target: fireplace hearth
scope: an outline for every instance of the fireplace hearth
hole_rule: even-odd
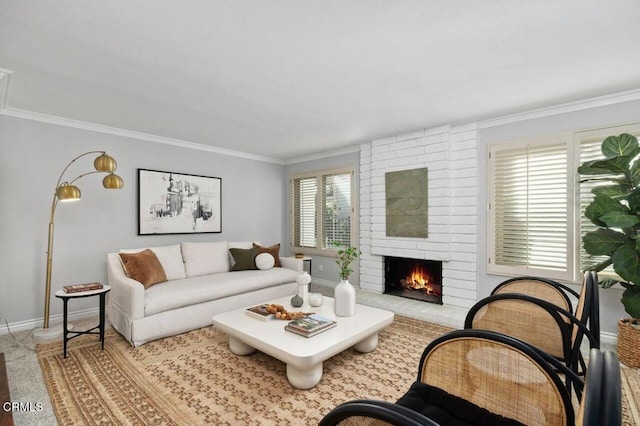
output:
[[[389,294],[437,304],[442,304],[442,262],[438,261],[393,257],[385,257],[385,294]]]

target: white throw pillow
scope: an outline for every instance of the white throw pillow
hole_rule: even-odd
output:
[[[180,244],[175,245],[155,247],[147,247],[154,252],[165,272],[167,280],[186,279],[186,274]],[[147,248],[141,248],[139,249],[126,249],[120,250],[120,253],[136,253],[144,250]]]
[[[229,255],[226,241],[221,242],[207,242],[203,243],[189,242],[182,242],[182,255],[184,260],[186,273],[187,277],[197,276],[223,272],[227,272],[230,270]]]
[[[256,266],[261,270],[267,270],[273,268],[275,264],[275,260],[273,256],[269,253],[261,253],[256,256],[255,261]]]

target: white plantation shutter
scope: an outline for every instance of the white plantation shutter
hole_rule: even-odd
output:
[[[291,180],[292,220],[292,244],[297,247],[317,247],[316,230],[316,197],[318,188],[316,177],[304,177]]]
[[[292,248],[333,249],[332,241],[338,241],[345,245],[351,245],[353,229],[353,204],[352,199],[353,169],[341,169],[339,170],[326,170],[292,177],[290,183],[291,198],[290,217],[291,234],[292,238],[291,242]]]
[[[582,237],[589,232],[597,229],[597,226],[592,223],[584,214],[586,207],[593,201],[594,195],[590,192],[599,183],[589,182],[582,182],[579,187],[580,211],[579,217],[580,229],[580,270],[584,271],[590,267],[598,264],[607,259],[607,256],[591,256],[582,249]],[[602,154],[601,150],[602,138],[595,139],[584,141],[580,144],[580,164],[585,162],[602,158]],[[589,176],[581,176],[581,178],[589,178]]]
[[[569,257],[571,215],[568,210],[571,197],[569,180],[567,144],[562,142],[548,145],[494,145],[490,153],[491,197],[490,206],[493,245],[490,249],[489,269],[494,273],[533,274],[540,276],[559,276],[552,271],[560,271],[565,279],[572,271],[572,261]]]
[[[321,233],[324,247],[330,247],[333,241],[339,241],[342,245],[351,246],[351,216],[352,212],[351,199],[351,173],[341,173],[322,176],[322,204],[323,208],[322,217],[322,229]]]

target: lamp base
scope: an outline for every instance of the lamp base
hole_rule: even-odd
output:
[[[32,334],[34,339],[39,342],[46,342],[62,338],[63,334],[63,328],[62,324],[58,324],[47,328],[38,328],[34,330]],[[68,324],[67,326],[68,330],[72,330],[74,325]]]

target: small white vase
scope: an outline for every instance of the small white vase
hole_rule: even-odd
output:
[[[356,303],[355,290],[348,280],[343,280],[334,288],[335,309],[335,313],[337,316],[348,317],[355,315],[355,307]]]
[[[303,300],[303,304],[308,303],[308,292],[309,288],[308,286],[311,281],[311,277],[306,271],[302,271],[297,278],[298,288],[298,294]]]

